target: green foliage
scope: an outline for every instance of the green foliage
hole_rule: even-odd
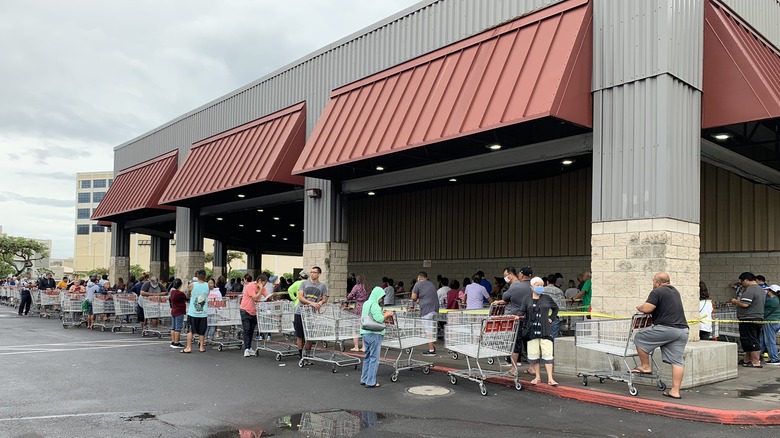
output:
[[[231,262],[235,260],[244,260],[244,254],[243,252],[235,251],[228,251],[227,254],[227,261],[226,259],[228,272],[229,274],[232,270]],[[243,273],[240,275],[243,276]]]
[[[37,268],[35,272],[36,274],[36,276],[41,277],[45,276],[47,274],[53,274],[53,271],[47,268],[41,267],[39,268]]]
[[[228,272],[227,279],[229,280],[233,278],[238,279],[242,279],[245,273],[240,270],[236,270]]]
[[[0,265],[6,266],[6,270],[13,269],[12,275],[20,275],[25,269],[32,266],[33,261],[40,260],[48,256],[48,251],[45,245],[35,240],[22,237],[4,235],[0,237]]]
[[[136,279],[140,279],[144,271],[144,270],[141,265],[135,264],[130,266],[129,270],[131,275],[135,275]],[[171,265],[171,275],[173,275],[173,268]]]
[[[101,275],[108,275],[109,273],[109,269],[104,267],[98,267],[87,272],[87,276],[90,277],[94,275],[98,277],[99,278],[103,276]]]
[[[0,263],[0,277],[6,278],[7,277],[13,275],[16,271],[17,270],[13,268],[7,264],[3,263]]]
[[[214,253],[212,252],[206,252],[204,256],[204,263],[209,264],[209,263],[213,263],[214,259]]]
[[[170,265],[169,268],[169,275],[174,277],[175,278],[176,278],[176,274],[175,265]],[[184,280],[183,278],[182,280]]]
[[[287,279],[291,279],[293,278],[293,274],[291,273],[283,273],[282,276],[283,277]]]

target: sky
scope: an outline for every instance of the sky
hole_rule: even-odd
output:
[[[76,173],[112,170],[114,147],[263,76],[322,47],[419,2],[415,0],[112,0],[1,0],[0,5],[0,153],[2,160],[0,192],[0,225],[6,234],[53,241],[52,258],[72,257],[75,235]]]

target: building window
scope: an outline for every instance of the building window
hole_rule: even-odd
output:
[[[88,225],[77,225],[77,235],[88,235],[90,226]]]
[[[103,200],[104,196],[105,196],[105,192],[94,192],[92,198],[93,203],[98,203]]]
[[[92,226],[92,232],[95,233],[100,233],[105,232],[105,227],[100,225],[94,224]]]
[[[108,187],[110,188],[112,185],[114,180],[112,179],[108,179]]]
[[[106,180],[104,179],[95,179],[97,180],[93,180],[93,188],[106,188]]]
[[[90,203],[90,193],[78,193],[78,203]]]
[[[77,219],[89,219],[90,215],[90,209],[88,208],[79,208],[77,211]]]
[[[81,183],[81,188],[85,188],[87,189],[91,188],[91,180],[82,180]]]

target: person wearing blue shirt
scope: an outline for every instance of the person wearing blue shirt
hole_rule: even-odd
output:
[[[191,353],[192,347],[192,341],[195,334],[199,335],[199,352],[205,352],[205,336],[207,329],[208,305],[208,297],[210,290],[206,278],[206,271],[202,269],[196,272],[197,281],[189,285],[188,290],[189,305],[187,313],[190,330],[187,336],[187,343],[185,349],[179,351],[186,354]]]

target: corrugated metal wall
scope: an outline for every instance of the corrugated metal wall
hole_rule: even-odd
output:
[[[780,0],[720,0],[725,4],[732,9],[776,47],[780,47]]]
[[[703,21],[703,0],[594,0],[593,87],[594,91],[666,73],[670,74],[698,89],[702,89]]]
[[[761,251],[780,251],[780,191],[764,185],[754,183],[726,170],[707,164],[703,164],[701,175],[702,196],[701,201],[702,221],[700,230],[701,252],[706,253],[722,252]]]
[[[591,169],[586,169],[546,179],[526,182],[462,185],[351,200],[348,214],[349,262],[362,262],[404,260],[489,259],[493,258],[549,256],[574,256],[590,254]]]
[[[594,145],[593,222],[645,218],[666,217],[695,222],[699,221],[699,189],[701,93],[667,74],[594,93]]]
[[[307,137],[312,130],[329,97],[331,90],[461,39],[515,17],[560,1],[556,0],[433,0],[422,2],[373,26],[322,49],[232,93],[203,106],[116,148],[114,167],[117,171],[178,148],[182,161],[192,143],[289,106],[304,99],[307,103]]]
[[[345,238],[344,227],[346,219],[346,198],[341,196],[338,184],[330,181],[306,177],[306,189],[316,189],[320,191],[321,198],[311,198],[307,196],[304,200],[304,243],[327,242],[342,242]]]

